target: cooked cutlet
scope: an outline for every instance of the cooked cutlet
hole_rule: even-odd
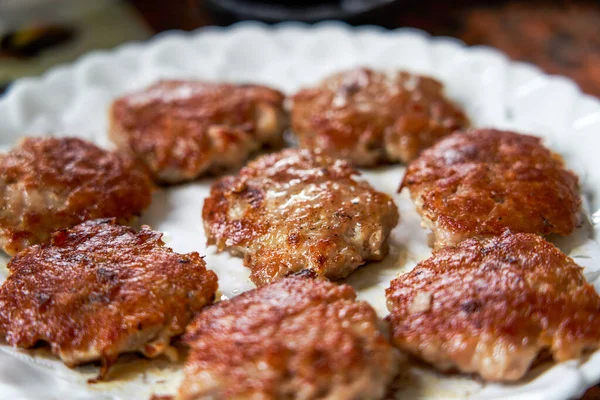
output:
[[[578,179],[573,173],[566,169],[561,158],[543,146],[540,138],[511,132],[488,129],[478,129],[453,134],[422,153],[420,157],[409,165],[400,188],[408,188],[425,225],[433,231],[435,248],[455,244],[468,237],[482,237],[501,234],[506,229],[516,232],[536,233],[542,235],[556,234],[567,235],[574,231],[580,222],[580,207],[581,201],[578,191]]]
[[[249,163],[238,175],[223,177],[212,186],[210,196],[204,201],[203,218],[209,245],[216,245],[219,251],[226,250],[244,257],[244,264],[252,270],[251,279],[258,286],[292,273],[307,269],[334,280],[344,278],[368,260],[381,260],[388,251],[387,238],[399,219],[398,211],[391,197],[372,188],[367,182],[353,179],[358,173],[347,162],[333,159],[321,153],[307,150],[288,149],[281,152],[264,156]]]
[[[465,128],[470,124],[461,108],[445,97],[442,84],[435,79],[402,71],[379,72],[364,68],[359,68],[335,74],[325,79],[318,86],[301,90],[293,96],[292,125],[301,147],[313,149],[320,148],[329,155],[349,160],[356,166],[368,167],[391,162],[407,162],[415,158],[421,151],[455,130]]]
[[[171,338],[183,333],[188,322],[206,305],[212,302],[217,288],[217,278],[197,253],[179,254],[164,246],[160,233],[145,226],[138,233],[128,227],[117,225],[114,219],[99,219],[55,232],[49,244],[32,246],[17,254],[8,264],[9,276],[0,289],[0,330],[10,345],[29,348],[41,342],[49,344],[51,351],[71,367],[100,359],[103,365],[99,378],[103,378],[121,353],[140,352],[149,357],[155,357],[163,353],[169,354]]]
[[[378,327],[378,319],[374,310],[366,302],[356,301],[356,293],[349,285],[339,285],[305,276],[290,276],[271,284],[242,294],[228,301],[223,301],[206,309],[188,327],[184,340],[191,348],[185,368],[185,377],[179,391],[178,400],[213,399],[294,399],[301,400],[318,399],[343,400],[378,399],[382,398],[397,369],[398,356]]]
[[[141,91],[123,96],[113,103],[110,113],[111,124],[110,137],[119,147],[136,155],[148,168],[157,182],[171,184],[195,179],[204,174],[217,172],[242,165],[251,153],[266,145],[281,145],[283,131],[287,125],[283,107],[284,95],[279,91],[263,86],[208,83],[199,81],[162,81]]]
[[[127,222],[142,212],[151,203],[152,183],[146,172],[128,155],[104,150],[82,139],[45,137],[41,138],[25,138],[16,147],[6,154],[0,154],[0,248],[11,256],[33,244],[47,242],[54,231],[63,228],[68,228],[87,220],[115,216],[119,221]]]
[[[475,373],[489,381],[514,381],[522,378],[539,355],[548,352],[558,362],[580,357],[584,351],[598,348],[600,344],[600,298],[591,285],[586,282],[581,269],[574,261],[538,235],[525,233],[507,233],[501,236],[483,239],[470,238],[453,247],[447,247],[435,252],[432,257],[419,263],[412,271],[393,280],[386,292],[394,342],[400,349],[421,358],[442,371],[453,369],[466,373]]]

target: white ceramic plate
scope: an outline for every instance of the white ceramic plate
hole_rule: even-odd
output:
[[[114,51],[90,54],[72,65],[56,68],[41,78],[20,80],[0,102],[0,147],[5,150],[12,146],[24,135],[76,135],[110,148],[106,135],[108,105],[116,96],[145,86],[161,78],[188,78],[269,84],[290,93],[302,86],[313,84],[328,74],[349,67],[401,68],[432,75],[445,82],[449,96],[463,105],[476,125],[515,129],[543,136],[547,144],[564,156],[568,163],[581,177],[586,203],[593,210],[600,208],[600,103],[592,97],[582,95],[574,83],[564,78],[546,76],[533,66],[511,62],[498,51],[481,47],[468,48],[455,39],[432,38],[422,32],[404,29],[391,32],[372,27],[352,29],[338,23],[326,23],[312,27],[296,24],[286,24],[271,28],[252,23],[243,23],[227,29],[209,28],[192,33],[166,33],[144,44],[128,44]],[[164,360],[143,360],[135,356],[125,356],[115,368],[110,382],[92,385],[85,381],[96,373],[96,367],[87,366],[71,370],[43,351],[19,351],[0,344],[0,399],[99,399],[148,399],[152,393],[164,394],[173,393],[181,377],[181,364],[173,365]],[[600,380],[600,356],[600,351],[585,360],[538,367],[523,382],[511,385],[486,384],[463,376],[444,376],[423,365],[408,366],[400,384],[399,397],[414,399],[472,398],[564,399],[575,397]],[[166,233],[166,241],[176,250],[182,252],[197,251],[206,256],[207,265],[218,273],[222,292],[229,298],[252,287],[241,260],[206,248],[200,215],[203,199],[208,193],[211,180],[201,181],[157,192],[152,205],[139,221]],[[405,167],[398,166],[364,172],[364,177],[379,189],[395,195],[403,219],[392,233],[390,255],[384,262],[367,265],[347,279],[359,292],[359,297],[370,302],[382,316],[386,315],[384,290],[398,273],[406,271],[431,253],[426,244],[426,232],[419,227],[419,218],[407,194],[394,194]],[[600,234],[598,225],[594,226],[590,215],[590,222],[571,237],[556,242],[585,268],[586,276],[600,288],[600,249],[593,237]],[[0,269],[0,280],[7,274],[3,265]]]

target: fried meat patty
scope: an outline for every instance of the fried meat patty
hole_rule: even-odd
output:
[[[304,148],[322,148],[327,154],[349,160],[356,166],[370,166],[390,162],[407,162],[415,158],[421,151],[455,130],[467,127],[469,122],[463,111],[444,96],[442,83],[432,78],[399,71],[385,73],[361,68],[336,74],[326,79],[317,87],[300,90],[293,98],[292,127],[298,137],[300,146]]]
[[[85,222],[70,229],[61,230],[53,234],[50,244],[31,246],[14,257],[8,264],[10,275],[0,289],[0,330],[11,345],[29,349],[40,342],[49,343],[52,352],[58,356],[70,367],[100,359],[104,365],[99,378],[103,378],[120,353],[138,351],[151,358],[169,351],[170,338],[184,332],[187,323],[206,305],[212,302],[217,288],[217,278],[197,253],[179,254],[164,246],[160,234],[145,225],[139,233],[128,227],[117,225],[114,219],[101,219]]]
[[[591,285],[586,282],[580,267],[550,243],[535,234],[507,232],[501,236],[483,239],[468,239],[453,247],[447,247],[435,252],[432,257],[418,264],[412,271],[393,280],[386,292],[394,343],[401,349],[417,356],[441,370],[457,369],[465,373],[477,373],[486,380],[499,381],[513,381],[522,378],[538,355],[549,352],[557,362],[579,357],[583,352],[600,346],[600,298]]]
[[[216,245],[219,251],[226,249],[237,255],[242,255],[246,266],[250,268],[252,282],[260,285],[297,271],[308,269],[332,279],[341,279],[369,260],[380,260],[387,254],[387,239],[391,230],[398,223],[399,215],[393,200],[387,195],[373,189],[367,182],[354,180],[355,171],[346,161],[332,159],[320,153],[307,150],[288,149],[279,153],[266,155],[250,163],[236,176],[227,176],[216,182],[204,204],[203,219],[209,245]]]
[[[453,134],[422,153],[420,157],[409,165],[400,188],[408,188],[425,225],[433,230],[435,248],[455,244],[468,237],[481,237],[500,234],[507,229],[516,232],[568,235],[579,225],[581,200],[578,191],[578,178],[565,168],[561,158],[544,147],[539,138],[506,131],[487,129],[478,129]]]
[[[110,114],[111,123],[110,136],[119,148],[130,151],[142,160],[151,172],[155,180],[162,183],[175,183],[194,179],[205,173],[211,173],[241,165],[248,158],[249,154],[265,145],[279,145],[282,141],[282,133],[286,126],[286,118],[283,111],[284,95],[278,91],[262,86],[207,83],[198,81],[162,81],[142,91],[121,97],[113,103]]]
[[[192,348],[185,368],[185,377],[179,391],[178,400],[208,399],[273,399],[292,400],[325,399],[338,400],[381,399],[386,392],[386,388],[396,373],[398,356],[378,328],[378,321],[375,311],[366,302],[356,301],[356,294],[350,286],[335,284],[305,276],[290,276],[271,284],[242,294],[230,300],[218,303],[202,312],[188,327],[184,340]]]
[[[52,233],[58,229],[71,227],[86,220],[108,217],[115,217],[123,222],[128,222],[132,217],[140,214],[151,202],[152,183],[148,176],[134,159],[124,154],[102,150],[93,144],[77,138],[24,138],[17,147],[5,154],[0,154],[0,247],[11,256],[30,245],[48,241]]]

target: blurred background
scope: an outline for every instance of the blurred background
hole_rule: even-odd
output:
[[[387,28],[410,27],[422,29],[432,34],[457,37],[469,44],[485,44],[499,48],[514,59],[532,62],[549,73],[566,75],[575,80],[585,92],[600,97],[600,1],[548,0],[522,1],[466,0],[444,1],[407,0],[153,0],[0,0],[0,92],[7,89],[12,81],[20,77],[40,74],[53,65],[71,61],[82,54],[95,49],[108,49],[130,40],[144,40],[159,32],[174,29],[192,30],[207,25],[228,25],[240,20],[253,19],[272,23],[285,20],[313,22],[325,19],[341,19],[353,24],[376,24]]]

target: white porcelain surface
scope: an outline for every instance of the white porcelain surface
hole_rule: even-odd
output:
[[[445,82],[449,96],[463,105],[476,125],[516,129],[544,137],[548,145],[565,157],[569,166],[580,174],[586,202],[591,210],[600,209],[600,103],[592,97],[582,95],[576,85],[564,78],[545,75],[531,65],[511,62],[501,53],[486,47],[466,47],[456,39],[431,37],[419,31],[405,29],[389,32],[373,27],[352,29],[338,23],[324,23],[311,28],[300,24],[284,24],[271,29],[251,22],[228,28],[207,28],[191,33],[165,33],[145,44],[128,44],[113,51],[90,54],[72,65],[57,68],[42,77],[18,81],[0,101],[0,149],[10,148],[22,135],[78,135],[108,148],[106,112],[111,100],[122,93],[145,86],[159,79],[179,77],[269,84],[290,93],[302,86],[312,84],[331,72],[358,65],[380,68],[401,68],[433,75]],[[164,360],[146,361],[128,355],[117,366],[111,382],[89,386],[85,381],[97,372],[93,365],[71,370],[43,352],[18,351],[0,344],[0,399],[49,400],[54,399],[111,400],[148,399],[151,393],[172,393],[180,378],[180,365],[172,365]],[[448,398],[497,399],[565,399],[578,396],[588,387],[600,381],[600,351],[585,360],[538,367],[523,383],[511,385],[486,384],[461,376],[443,376],[424,366],[409,366],[399,398],[444,399]],[[241,260],[206,248],[200,215],[203,199],[208,193],[211,180],[201,181],[157,192],[153,204],[140,221],[166,233],[166,240],[177,252],[197,251],[206,256],[207,264],[218,273],[223,294],[228,298],[252,287]],[[395,275],[410,268],[431,253],[425,242],[427,232],[419,227],[419,218],[406,193],[394,196],[400,209],[402,221],[392,234],[390,255],[385,261],[362,268],[348,279],[362,298],[370,302],[383,317],[386,313],[383,292]],[[570,238],[558,240],[557,244],[584,266],[586,275],[600,289],[600,249],[593,235],[600,235],[599,213],[593,218],[590,211],[590,222]],[[365,172],[364,177],[379,189],[394,194],[405,168],[397,166]],[[0,280],[7,274],[5,268],[0,266]]]

